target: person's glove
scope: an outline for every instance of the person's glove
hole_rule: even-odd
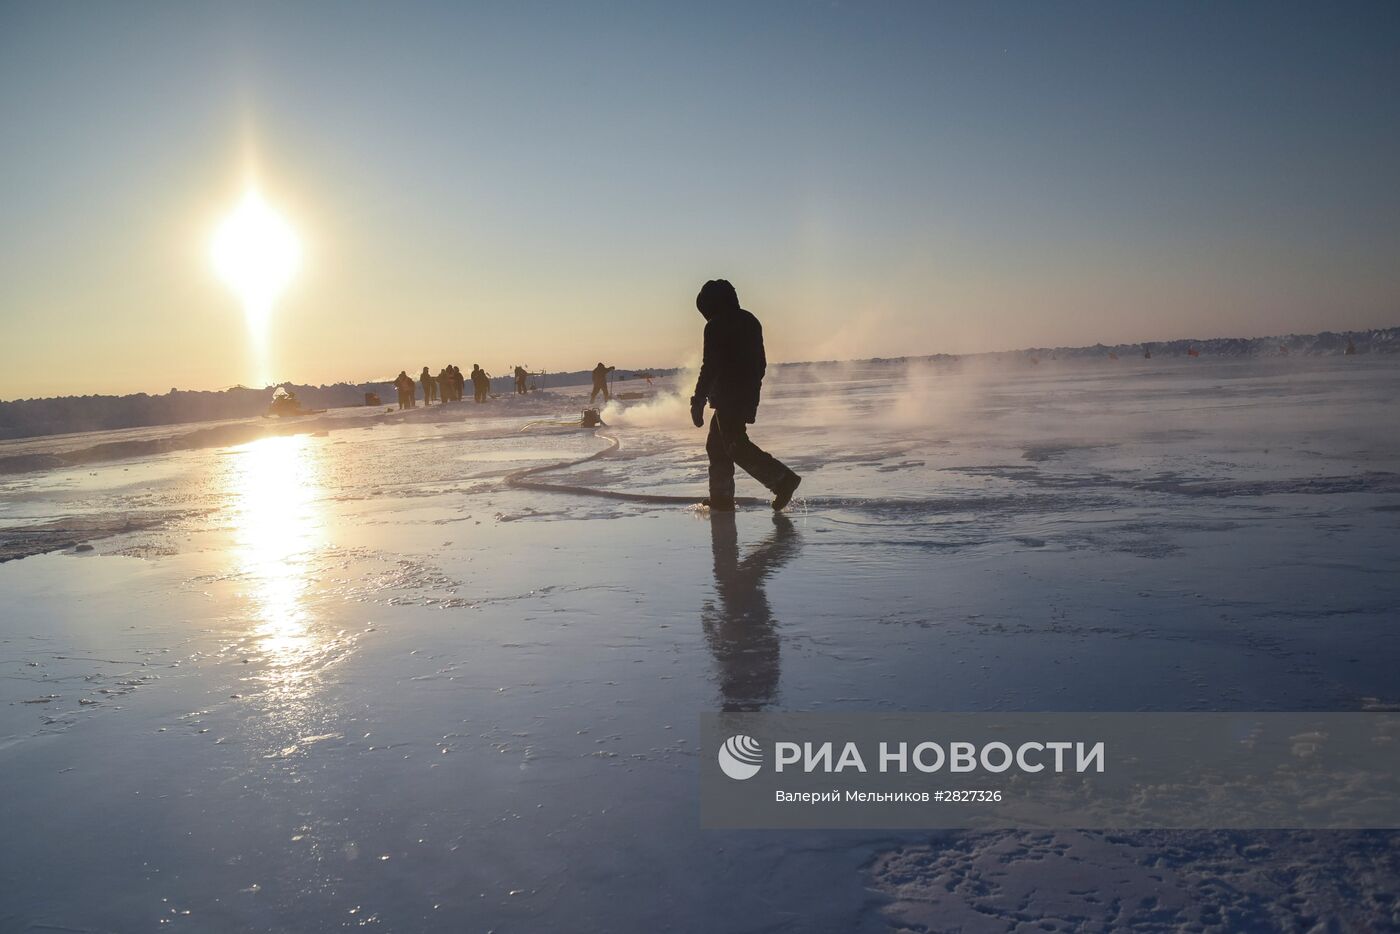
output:
[[[697,427],[703,427],[704,423],[705,398],[696,396],[690,400],[690,411],[693,424]]]

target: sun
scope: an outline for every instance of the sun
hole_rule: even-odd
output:
[[[301,263],[301,243],[294,228],[267,203],[255,188],[249,187],[235,210],[218,225],[211,242],[211,257],[217,275],[242,301],[249,324],[256,335],[261,335],[276,301],[293,279]]]

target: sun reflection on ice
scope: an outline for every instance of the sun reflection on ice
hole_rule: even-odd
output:
[[[263,675],[270,689],[289,700],[305,695],[338,641],[318,632],[312,602],[312,557],[326,540],[321,503],[321,456],[313,438],[303,435],[264,438],[233,449],[229,489],[234,524],[236,568],[247,585],[243,595],[248,599],[253,620],[252,641],[266,664]]]

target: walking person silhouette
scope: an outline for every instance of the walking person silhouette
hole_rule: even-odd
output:
[[[706,320],[702,366],[691,402],[691,415],[695,427],[704,426],[704,410],[707,403],[714,409],[706,445],[709,462],[709,498],[704,501],[712,511],[734,511],[734,470],[736,464],[774,493],[773,510],[781,510],[789,503],[802,478],[759,447],[748,437],[747,425],[755,422],[766,364],[761,324],[753,314],[740,307],[735,288],[725,279],[707,281],[698,294],[695,305]]]

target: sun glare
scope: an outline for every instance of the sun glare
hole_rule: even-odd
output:
[[[256,189],[249,188],[238,206],[216,229],[211,246],[211,258],[219,278],[237,294],[243,303],[250,326],[260,339],[274,304],[295,275],[301,260],[301,244],[295,231],[287,221],[269,206]]]
[[[263,663],[259,673],[247,676],[267,688],[261,696],[270,729],[303,727],[314,706],[312,699],[324,668],[344,647],[343,639],[326,633],[316,610],[315,559],[326,542],[322,451],[309,435],[269,436],[231,449],[222,461],[224,497],[235,542],[231,553],[237,582],[248,611],[249,625],[241,651],[256,651]]]

